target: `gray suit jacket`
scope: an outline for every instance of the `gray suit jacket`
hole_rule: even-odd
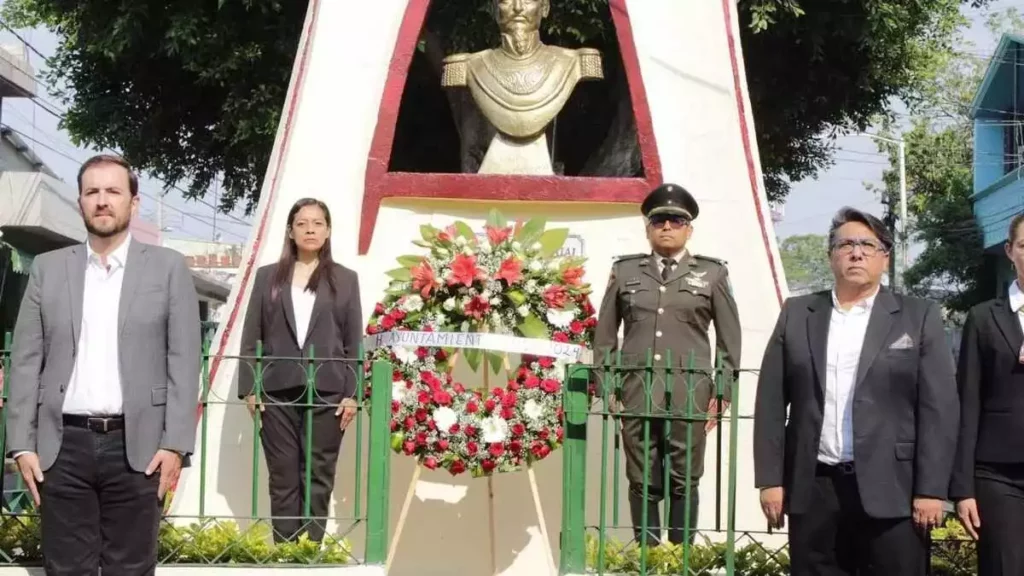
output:
[[[201,358],[201,339],[197,296],[191,275],[180,253],[132,240],[125,265],[119,313],[119,361],[124,405],[126,453],[132,469],[143,472],[159,448],[167,449],[188,455],[194,450]],[[61,447],[63,429],[62,414],[64,395],[73,371],[81,326],[87,250],[82,244],[40,255],[34,260],[15,329],[9,384],[7,435],[9,452],[36,451],[43,471],[52,466]]]

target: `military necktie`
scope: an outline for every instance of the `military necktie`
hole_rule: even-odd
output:
[[[662,266],[662,270],[661,275],[663,281],[666,281],[671,273],[674,262],[672,259],[666,258],[661,259]]]

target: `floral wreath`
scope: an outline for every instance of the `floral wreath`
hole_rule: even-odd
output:
[[[497,210],[491,212],[481,238],[461,220],[442,230],[428,225],[421,226],[422,239],[413,243],[428,250],[428,254],[398,257],[401,267],[386,273],[392,278],[383,301],[377,304],[366,329],[369,336],[394,331],[494,333],[580,345],[589,348],[596,322],[590,298],[590,286],[582,281],[584,258],[558,256],[568,236],[568,229],[545,230],[545,220],[535,219],[510,226]],[[517,368],[509,367],[507,385],[489,390],[472,390],[453,380],[451,372],[459,356],[476,372],[482,366],[496,373],[508,362],[504,353],[468,348],[458,349],[397,345],[372,349],[366,366],[379,359],[393,362],[391,446],[397,452],[415,457],[427,469],[444,468],[454,475],[469,471],[474,477],[514,471],[548,456],[563,440],[562,388],[566,361],[552,357],[523,355]]]

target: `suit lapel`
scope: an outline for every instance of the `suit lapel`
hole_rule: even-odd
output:
[[[329,286],[325,278],[320,278],[316,293],[313,307],[308,325],[307,332],[304,338],[303,342],[308,343],[311,335],[320,317],[324,315],[325,310],[331,301],[331,294]]]
[[[655,280],[660,285],[662,282],[657,263],[654,258],[656,256],[649,256],[644,258],[640,261],[639,266],[643,274],[644,274]]]
[[[999,329],[1010,348],[1013,355],[1019,356],[1022,343],[1024,343],[1024,334],[1021,329],[1020,322],[1005,298],[999,298],[995,302],[991,309],[993,317]]]
[[[697,262],[695,258],[687,253],[681,260],[674,270],[672,270],[667,278],[664,282],[665,285],[675,282],[691,272],[697,265]]]
[[[887,344],[887,336],[894,322],[895,315],[900,309],[899,303],[893,294],[884,289],[880,289],[873,305],[864,339],[858,364],[857,377],[855,381],[855,387],[861,383],[879,353]]]
[[[819,295],[809,306],[810,312],[807,319],[807,333],[813,363],[819,386],[823,395],[826,385],[827,348],[829,328],[831,319],[832,305],[830,293],[826,292]]]
[[[292,294],[292,285],[290,279],[287,283],[280,287],[281,297],[281,301],[286,322],[293,338],[293,341],[298,342],[296,326],[296,322],[294,314],[294,304]]]
[[[85,275],[87,263],[87,251],[84,244],[72,248],[66,261],[66,272],[70,303],[73,351],[77,352],[77,345],[79,341],[81,330],[84,293]]]
[[[141,280],[145,275],[147,260],[145,256],[148,247],[141,242],[131,241],[128,248],[128,253],[124,265],[121,292],[119,304],[119,336],[123,332],[130,314],[130,308]]]

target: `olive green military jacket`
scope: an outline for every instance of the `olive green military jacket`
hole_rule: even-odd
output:
[[[707,332],[712,321],[715,325],[716,345],[726,374],[723,399],[731,399],[731,383],[741,355],[741,331],[736,304],[731,292],[726,264],[708,257],[686,253],[666,280],[662,280],[656,257],[649,254],[637,254],[619,257],[613,266],[608,285],[600,307],[595,337],[595,363],[602,364],[609,353],[614,357],[619,348],[618,332],[620,324],[625,325],[621,347],[623,366],[644,366],[651,350],[655,366],[665,366],[669,360],[673,366],[686,367],[692,351],[695,369],[709,370],[715,366]]]

